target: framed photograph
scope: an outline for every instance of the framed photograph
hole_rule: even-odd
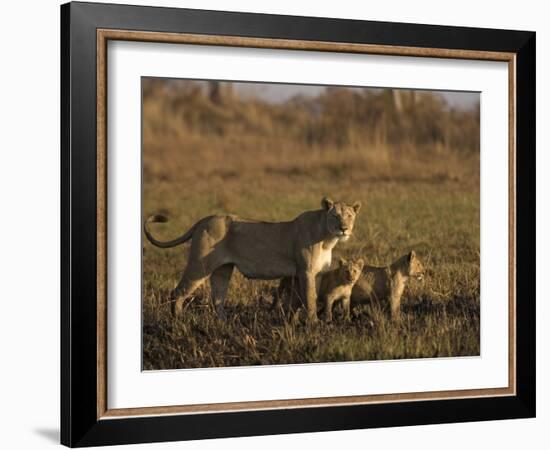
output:
[[[85,3],[71,3],[61,6],[61,170],[62,175],[61,442],[67,446],[86,446],[535,417],[535,32]]]

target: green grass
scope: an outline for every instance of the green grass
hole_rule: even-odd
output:
[[[145,242],[144,247],[143,361],[145,369],[161,369],[270,364],[479,355],[479,193],[455,183],[381,183],[367,184],[359,190],[339,184],[332,189],[332,197],[351,201],[359,199],[365,204],[358,216],[353,238],[336,247],[334,256],[352,257],[361,255],[371,264],[386,264],[413,248],[417,251],[426,268],[427,276],[423,282],[410,280],[404,295],[401,322],[393,323],[377,305],[367,305],[355,311],[352,323],[336,320],[334,324],[307,327],[297,318],[287,317],[269,309],[270,293],[276,282],[250,281],[235,273],[227,297],[228,320],[224,323],[216,318],[208,302],[208,285],[197,294],[197,299],[189,303],[182,317],[173,320],[164,302],[186,265],[188,245],[168,250],[158,249]],[[229,203],[236,214],[268,220],[287,220],[307,209],[315,209],[320,201],[319,193],[329,192],[321,181],[310,180],[295,191],[288,184],[262,177],[261,186],[239,188],[238,179],[227,184],[224,191],[193,192],[182,198],[160,191],[158,200],[152,195],[145,197],[154,205],[162,198],[173,221],[155,227],[156,235],[168,238],[179,234],[204,215],[225,211],[224,204]],[[152,205],[145,212],[153,212]]]

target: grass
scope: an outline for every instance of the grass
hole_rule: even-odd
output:
[[[425,281],[410,280],[402,301],[402,320],[393,323],[378,305],[366,305],[354,311],[351,323],[336,319],[334,323],[307,327],[298,317],[287,317],[269,308],[274,282],[246,280],[237,271],[232,279],[226,301],[227,322],[218,321],[209,304],[209,286],[204,286],[188,304],[182,317],[173,320],[165,301],[186,266],[189,244],[165,250],[154,247],[144,240],[143,258],[143,365],[145,370],[208,367],[479,355],[480,310],[479,233],[479,159],[476,153],[462,154],[433,147],[417,147],[405,153],[388,145],[370,143],[360,146],[316,148],[291,140],[264,138],[265,131],[245,134],[225,131],[223,136],[187,129],[184,122],[177,135],[145,126],[143,204],[144,216],[154,213],[168,214],[171,221],[153,226],[153,231],[161,240],[178,236],[205,215],[228,212],[261,220],[276,221],[292,219],[305,210],[318,209],[323,195],[349,202],[359,200],[363,203],[351,240],[336,247],[333,258],[362,256],[370,264],[385,265],[412,249],[416,250],[426,269]],[[152,115],[160,122],[158,104],[144,102],[145,122]],[[168,127],[174,116],[170,113],[162,123]]]
[[[357,191],[348,185],[332,189],[333,198],[360,199],[366,204],[359,214],[353,239],[336,247],[334,256],[363,256],[371,264],[387,264],[410,249],[416,249],[425,265],[428,275],[422,283],[411,279],[404,294],[402,322],[393,324],[376,305],[363,307],[351,324],[341,322],[312,329],[269,310],[270,290],[276,283],[247,280],[237,273],[232,280],[227,301],[228,323],[219,322],[207,304],[208,286],[198,294],[206,300],[191,302],[182,318],[174,321],[163,304],[185,266],[189,246],[165,250],[144,243],[144,330],[143,341],[145,369],[160,369],[302,362],[339,361],[472,355],[479,354],[479,193],[463,189],[456,183],[397,183],[375,182]],[[183,199],[171,194],[165,211],[177,220],[155,227],[157,235],[167,238],[177,235],[192,225],[193,221],[211,212],[221,212],[228,203],[237,214],[270,220],[291,218],[303,210],[316,208],[323,188],[313,182],[307,186],[285,186],[293,194],[248,187],[235,188],[236,179],[227,185],[223,193],[207,191]],[[282,182],[273,184],[283,190]],[[263,183],[272,183],[263,177]]]

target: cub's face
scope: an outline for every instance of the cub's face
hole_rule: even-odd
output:
[[[342,281],[347,284],[355,284],[361,275],[364,264],[363,259],[360,259],[347,261],[342,258],[340,260],[340,273]]]
[[[324,198],[322,201],[322,207],[326,214],[326,223],[329,233],[343,241],[347,241],[352,233],[357,213],[361,207],[361,203],[357,201],[351,205],[341,202],[334,202],[328,198]]]
[[[424,275],[424,268],[422,264],[414,251],[410,251],[412,252],[408,256],[408,273],[410,277],[413,277],[422,282]]]

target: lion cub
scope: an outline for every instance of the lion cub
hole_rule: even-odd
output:
[[[351,302],[353,306],[363,304],[373,300],[388,301],[391,313],[392,319],[396,319],[399,317],[401,298],[407,282],[410,277],[415,278],[420,281],[424,278],[424,269],[422,264],[414,251],[412,251],[408,254],[403,256],[388,266],[384,267],[377,267],[365,265],[362,271],[362,275],[353,288],[351,295]]]
[[[332,311],[335,302],[341,300],[344,308],[344,316],[346,320],[350,320],[350,299],[353,288],[361,275],[364,265],[363,259],[352,260],[348,261],[340,257],[339,262],[339,267],[323,274],[320,287],[319,296],[320,307],[324,306],[325,314],[325,320],[328,322],[332,321]]]
[[[318,310],[325,310],[325,318],[327,322],[332,321],[332,310],[335,302],[342,300],[345,318],[349,321],[350,315],[350,296],[354,285],[360,277],[364,264],[363,259],[352,260],[348,261],[340,257],[338,267],[323,274],[321,279],[318,298]],[[277,305],[280,298],[284,298],[284,302],[285,310],[297,309],[304,306],[297,292],[296,286],[297,280],[291,277],[287,277],[282,279],[277,291],[277,295],[274,302],[274,306]]]

